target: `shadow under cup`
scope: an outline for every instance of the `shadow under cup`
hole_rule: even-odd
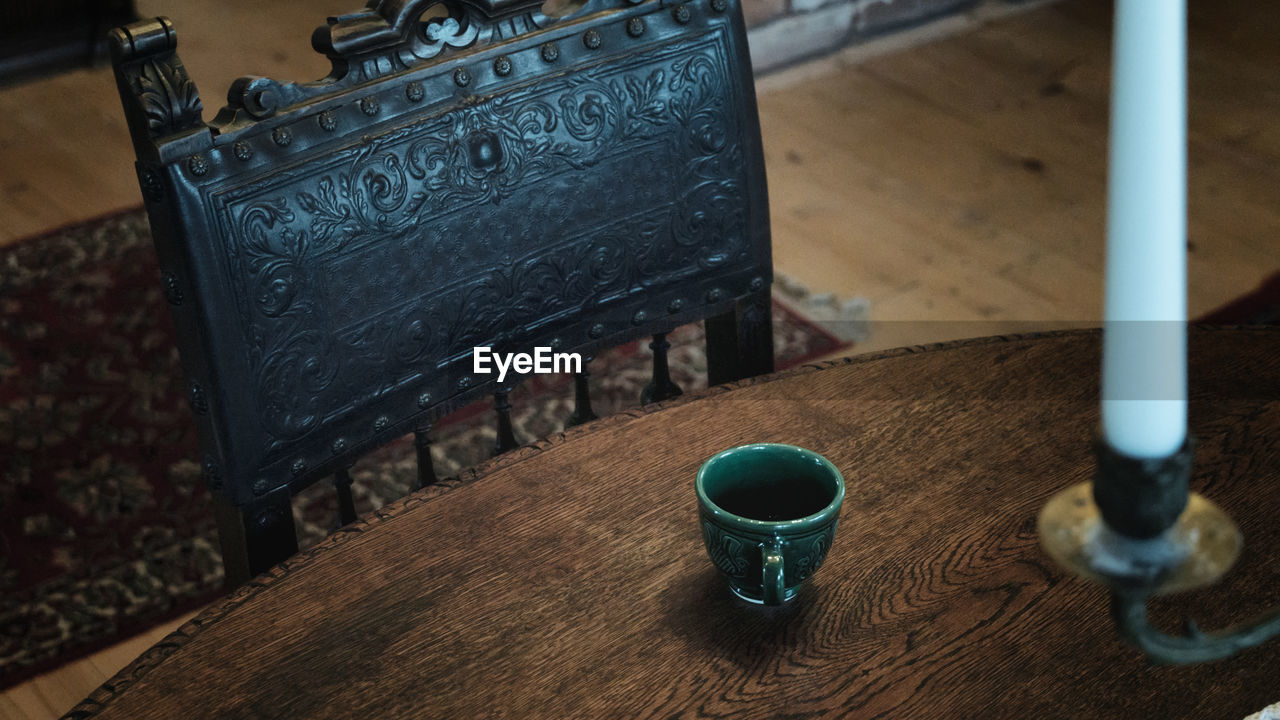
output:
[[[819,454],[801,447],[779,444],[756,444],[731,448],[712,457],[698,471],[696,486],[703,537],[710,559],[728,579],[731,590],[740,597],[756,604],[779,605],[795,597],[803,583],[821,566],[833,540],[845,491],[843,478],[835,466]]]

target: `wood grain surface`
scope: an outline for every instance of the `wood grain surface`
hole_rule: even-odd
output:
[[[409,496],[328,539],[190,622],[94,694],[71,715],[110,718],[427,718],[431,717],[856,718],[1240,718],[1280,698],[1278,641],[1216,665],[1154,668],[1115,638],[1102,590],[1067,575],[1040,551],[1034,531],[1036,513],[1054,491],[1090,477],[1100,336],[1091,331],[1031,337],[995,338],[896,351],[790,372],[592,423],[507,455],[454,482]],[[1241,562],[1218,587],[1161,601],[1152,615],[1168,628],[1189,611],[1208,629],[1242,619],[1274,603],[1280,567],[1280,476],[1280,330],[1197,330],[1192,337],[1192,427],[1200,443],[1193,485],[1235,516],[1247,538]],[[790,606],[770,612],[735,601],[705,555],[695,519],[692,483],[697,466],[718,449],[751,441],[789,442],[813,448],[836,462],[849,484],[839,532],[826,564]]]

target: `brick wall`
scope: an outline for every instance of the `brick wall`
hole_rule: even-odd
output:
[[[753,65],[757,74],[786,66],[805,59],[825,54],[845,46],[963,12],[983,3],[1016,4],[1016,0],[743,0],[743,9],[748,27]]]

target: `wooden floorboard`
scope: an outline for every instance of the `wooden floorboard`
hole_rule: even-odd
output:
[[[763,96],[761,104],[768,159],[778,267],[806,284],[844,296],[859,294],[868,297],[878,332],[865,347],[880,347],[911,339],[941,339],[936,333],[969,333],[979,321],[996,331],[1020,319],[1050,325],[1098,323],[1101,311],[1110,37],[1108,2],[1068,1],[958,37],[854,65]],[[1193,317],[1238,296],[1279,267],[1280,194],[1273,148],[1280,88],[1273,70],[1276,50],[1265,44],[1275,11],[1254,6],[1257,27],[1242,31],[1232,23],[1256,21],[1237,7],[1223,10],[1230,19],[1191,28],[1189,165],[1190,309]],[[1192,6],[1192,17],[1214,14],[1202,3]]]
[[[1106,0],[1063,0],[958,36],[868,59],[847,53],[810,64],[793,84],[766,83],[759,100],[765,145],[777,269],[815,291],[870,300],[872,335],[858,351],[1036,327],[1100,324],[1101,305],[1111,6]],[[1189,57],[1189,302],[1192,315],[1203,313],[1253,288],[1280,265],[1280,49],[1280,12],[1270,4],[1235,0],[1191,0]],[[110,71],[103,69],[73,73],[0,91],[0,244],[140,203],[128,138]],[[359,4],[351,0],[193,3],[188,0],[140,0],[144,14],[168,14],[177,23],[182,57],[206,100],[205,118],[212,117],[230,80],[249,72],[285,79],[316,79],[328,68],[309,48],[307,27]],[[55,718],[175,625],[178,621],[0,694],[0,720]]]

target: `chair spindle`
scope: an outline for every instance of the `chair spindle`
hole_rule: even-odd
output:
[[[417,483],[414,489],[421,489],[438,481],[431,454],[429,433],[431,425],[427,424],[414,430],[414,441],[417,457]]]
[[[589,364],[594,357],[588,356],[583,357],[582,371],[574,374],[575,399],[573,412],[566,422],[566,428],[575,426],[598,418],[592,407],[589,391],[589,383],[590,375]]]
[[[641,403],[646,404],[661,401],[682,395],[682,389],[672,381],[669,371],[667,352],[671,345],[666,339],[666,333],[656,333],[649,347],[653,350],[653,375],[651,380],[644,388],[641,395]]]
[[[494,408],[497,413],[497,436],[494,455],[498,455],[509,450],[516,448],[519,444],[516,439],[513,428],[510,412],[512,406],[509,400],[509,390],[504,389],[494,392]]]
[[[342,527],[356,520],[356,514],[351,487],[352,481],[348,469],[344,468],[337,470],[333,478],[333,483],[337,492],[338,502],[338,527]]]

